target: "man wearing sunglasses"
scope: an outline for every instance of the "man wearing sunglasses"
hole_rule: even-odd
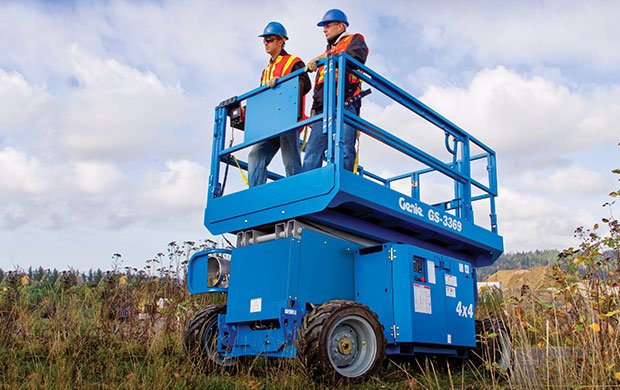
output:
[[[279,149],[281,149],[283,162],[287,176],[291,176],[301,172],[301,164],[298,129],[295,129],[282,134],[278,137],[255,144],[251,149],[248,160],[249,187],[253,187],[266,183],[267,177],[267,167]],[[288,54],[284,48],[288,36],[286,30],[280,22],[269,22],[260,36],[262,37],[266,53],[270,55],[270,60],[267,66],[263,71],[261,77],[261,85],[267,85],[273,89],[277,84],[277,79],[305,67],[304,63],[299,57]],[[307,73],[303,72],[299,76],[300,103],[303,99],[303,96],[311,90],[311,83]]]
[[[346,28],[350,25],[344,12],[338,9],[332,9],[327,11],[317,26],[322,27],[327,43],[326,51],[321,55],[311,60],[306,67],[307,72],[318,71],[316,76],[313,97],[312,116],[322,113],[323,109],[324,74],[325,70],[323,65],[317,68],[317,61],[337,53],[345,52],[363,64],[365,64],[369,51],[362,34],[346,34]],[[322,122],[314,122],[312,126],[312,131],[309,138],[303,164],[303,172],[321,167],[324,155],[327,148],[327,134],[323,134]],[[344,168],[353,172],[355,161],[355,144],[357,137],[357,130],[350,125],[344,124]],[[361,93],[361,80],[347,72],[345,87],[345,101],[350,98]],[[361,100],[357,100],[344,108],[358,115],[361,107]]]

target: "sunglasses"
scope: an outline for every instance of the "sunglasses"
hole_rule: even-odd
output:
[[[270,37],[270,38],[265,37],[264,39],[263,37],[263,42],[266,43],[270,43],[278,39],[274,37]]]
[[[332,22],[328,23],[322,26],[325,28],[331,28],[339,25],[341,23],[339,22]]]

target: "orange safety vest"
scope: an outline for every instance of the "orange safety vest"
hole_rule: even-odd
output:
[[[325,51],[326,56],[330,56],[341,52],[345,52],[349,45],[353,37],[357,36],[363,39],[365,38],[360,34],[356,33],[357,34],[347,35],[338,40],[338,42],[329,49]],[[352,96],[358,95],[361,91],[361,80],[352,74],[347,72],[346,76],[348,81],[351,85],[355,87],[354,92]],[[324,65],[322,65],[317,69],[317,73],[315,81],[315,88],[324,82],[324,78],[325,72]],[[338,77],[338,72],[336,72],[336,82]]]
[[[266,68],[263,71],[261,77],[261,86],[266,84],[274,77],[281,77],[291,73],[291,70],[294,65],[301,60],[299,57],[292,55],[279,55],[274,61],[270,61]]]

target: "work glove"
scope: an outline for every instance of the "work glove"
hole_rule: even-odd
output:
[[[306,66],[305,71],[309,73],[315,72],[317,69],[317,62],[326,57],[325,53],[321,55],[310,60]]]
[[[278,77],[275,77],[271,78],[268,82],[269,89],[270,88],[274,88],[276,85]]]

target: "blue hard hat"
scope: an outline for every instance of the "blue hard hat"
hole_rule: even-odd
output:
[[[349,24],[346,14],[342,11],[338,9],[329,9],[324,15],[321,21],[316,25],[321,27],[331,22],[340,22],[344,23],[348,28]]]
[[[278,22],[273,21],[268,23],[264,29],[263,33],[257,37],[262,37],[270,35],[276,35],[281,36],[286,39],[288,40],[287,32],[285,28],[282,24]]]

